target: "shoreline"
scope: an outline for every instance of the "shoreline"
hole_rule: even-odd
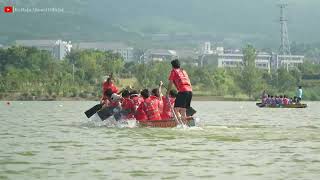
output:
[[[0,97],[0,101],[4,101],[2,102],[9,101],[7,102],[14,101],[99,101],[101,97],[92,97],[94,96],[88,97],[78,97],[80,96],[74,97],[61,97],[53,95],[54,96],[43,96],[39,97],[35,96],[18,96],[10,94],[9,95]],[[256,102],[261,100],[259,99],[251,99],[244,97],[232,97],[228,96],[226,97],[220,96],[200,95],[194,95],[192,99],[192,101],[236,101],[240,102],[243,101],[247,101]],[[303,101],[312,101],[307,99],[306,99]]]
[[[30,96],[26,97],[16,96],[6,96],[8,97],[4,97],[0,98],[0,101],[99,101],[100,99],[100,97],[66,97],[46,96],[42,97]],[[236,98],[230,97],[213,96],[201,95],[194,95],[192,101],[257,101],[253,99],[234,97]]]

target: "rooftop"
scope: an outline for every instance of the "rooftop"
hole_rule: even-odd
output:
[[[25,46],[54,46],[57,40],[17,40],[16,39],[15,44]]]
[[[158,49],[150,49],[145,53],[155,55],[161,55],[176,56],[177,54],[178,53],[174,50]]]
[[[81,49],[97,49],[112,50],[121,49],[130,48],[129,46],[123,43],[114,42],[116,43],[110,42],[111,43],[103,42],[83,42],[76,44],[75,47]]]

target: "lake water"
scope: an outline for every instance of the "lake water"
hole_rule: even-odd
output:
[[[258,109],[253,102],[193,102],[194,108],[198,110],[197,117],[206,122],[204,128],[181,129],[125,128],[109,128],[95,125],[87,120],[83,112],[93,106],[96,102],[12,102],[9,106],[4,102],[0,102],[0,179],[162,179],[267,179],[320,179],[320,102],[308,103],[309,107],[305,109]]]

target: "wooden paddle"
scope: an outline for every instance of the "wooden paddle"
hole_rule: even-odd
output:
[[[186,123],[185,125],[184,123],[176,114],[173,107],[170,102],[169,97],[170,96],[166,96],[168,103],[173,114],[173,116],[178,125],[183,125],[181,126],[186,127]]]
[[[85,112],[86,116],[89,118],[99,111],[100,109],[101,111],[101,109],[103,105],[104,104],[98,104],[94,106],[90,109],[86,111]],[[121,94],[125,89],[123,89],[117,94]]]
[[[92,116],[101,109],[103,105],[102,104],[98,104],[94,106],[88,110],[84,112],[87,117],[90,118]]]

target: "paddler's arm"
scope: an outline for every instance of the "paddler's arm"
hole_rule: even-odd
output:
[[[159,90],[160,100],[162,100],[162,95],[163,97],[162,90],[163,82],[161,81],[160,80],[159,86]]]
[[[169,80],[168,86],[166,94],[166,96],[168,96],[171,89],[172,89],[173,85],[173,81],[171,80]]]

